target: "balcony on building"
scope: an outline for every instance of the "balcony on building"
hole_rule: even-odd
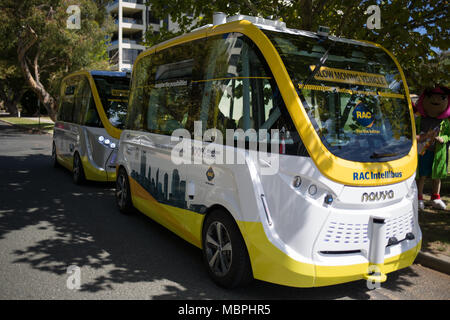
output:
[[[145,3],[145,0],[121,0],[122,9],[123,13],[131,13],[142,12],[143,9],[144,11],[146,7]],[[113,13],[118,11],[119,5],[119,0],[115,0],[107,5],[106,9],[108,13]]]

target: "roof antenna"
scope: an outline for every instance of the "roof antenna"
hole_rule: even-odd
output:
[[[329,32],[330,32],[330,28],[325,26],[319,26],[317,33],[320,37],[327,38],[328,38]]]
[[[226,22],[226,19],[227,17],[225,13],[221,12],[214,12],[213,15],[213,24],[214,26],[227,23]]]

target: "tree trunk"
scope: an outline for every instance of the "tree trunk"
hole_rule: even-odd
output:
[[[313,15],[312,0],[301,0],[299,5],[300,9],[299,14],[301,18],[301,29],[304,30],[312,31]]]
[[[17,51],[18,53],[18,60],[21,68],[25,77],[26,82],[35,93],[40,101],[46,109],[50,118],[54,121],[56,121],[57,105],[56,101],[48,92],[40,81],[39,78],[39,67],[38,63],[39,53],[39,47],[37,48],[37,52],[33,60],[34,77],[30,70],[27,60],[27,53],[32,46],[37,42],[38,38],[36,34],[32,28],[28,26],[26,31],[22,34],[19,40]],[[27,36],[31,36],[31,40],[26,41]]]
[[[11,117],[17,117],[18,115],[18,110],[17,103],[15,103],[11,101],[4,101],[4,105],[8,112]]]

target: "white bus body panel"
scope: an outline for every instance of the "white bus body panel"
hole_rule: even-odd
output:
[[[199,212],[215,205],[221,205],[229,211],[236,221],[260,222],[269,241],[288,256],[302,263],[330,266],[348,265],[368,262],[373,217],[385,219],[386,227],[385,247],[391,236],[403,241],[385,248],[385,258],[392,257],[417,246],[421,239],[421,234],[417,218],[417,196],[414,175],[401,183],[376,187],[354,187],[341,185],[324,177],[310,158],[293,156],[279,155],[279,171],[273,175],[261,175],[262,170],[267,164],[263,161],[253,160],[244,149],[234,148],[235,160],[238,153],[245,154],[246,164],[175,164],[171,159],[172,148],[179,142],[172,142],[170,136],[125,130],[121,136],[120,147],[117,164],[125,167],[128,173],[141,171],[142,155],[145,151],[145,173],[148,177],[149,165],[151,169],[150,183],[157,171],[160,188],[164,193],[164,175],[167,174],[166,200],[170,203],[170,187],[173,183],[175,171],[179,181],[183,183],[184,198],[176,200],[181,207],[188,209],[203,207]],[[393,198],[370,202],[362,202],[363,193],[384,192],[391,189],[394,194]],[[295,176],[299,176],[303,179],[301,185],[297,190],[292,183]],[[206,173],[209,168],[213,168],[214,178],[211,182],[207,180]],[[326,195],[330,195],[334,198],[331,205],[325,204],[324,200]],[[314,184],[317,189],[316,194],[311,195],[308,188]],[[415,235],[414,240],[404,240],[409,231]],[[261,195],[266,199],[267,211],[264,207]]]
[[[74,154],[78,152],[81,158],[89,161],[89,168],[84,164],[85,174],[91,174],[88,171],[96,170],[98,172],[91,172],[95,180],[99,180],[95,177],[105,176],[105,179],[111,180],[115,179],[115,160],[117,149],[113,149],[99,142],[98,137],[102,136],[107,139],[112,143],[118,144],[118,140],[111,137],[104,128],[89,127],[67,122],[58,121],[55,125],[53,139],[55,143],[59,159],[62,160],[64,165],[68,165],[64,161],[73,161]]]

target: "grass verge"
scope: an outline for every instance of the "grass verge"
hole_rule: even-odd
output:
[[[422,246],[422,250],[431,253],[443,254],[450,257],[450,177],[442,180],[441,193],[441,198],[447,205],[447,210],[440,210],[434,209],[431,205],[430,197],[431,195],[431,181],[427,180],[425,186],[424,195],[425,205],[425,209],[419,212],[419,224],[421,228],[423,236]]]
[[[47,117],[42,117],[39,125],[39,120],[36,120],[36,118],[32,118],[22,117],[21,118],[15,117],[1,117],[0,120],[2,120],[12,124],[20,126],[26,129],[31,133],[39,133],[39,131],[41,131],[45,133],[53,133],[53,131],[54,123],[47,122],[51,119]]]

